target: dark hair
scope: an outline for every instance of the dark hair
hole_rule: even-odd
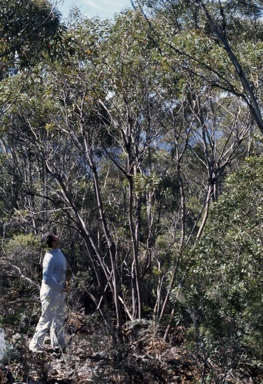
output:
[[[52,248],[52,242],[54,241],[53,236],[49,233],[47,233],[43,235],[41,239],[41,243],[44,244],[45,244],[50,248]]]

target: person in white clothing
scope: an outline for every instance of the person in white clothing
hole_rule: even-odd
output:
[[[65,294],[67,290],[66,285],[66,259],[59,247],[60,245],[60,237],[53,234],[47,234],[42,237],[41,242],[46,244],[50,249],[45,254],[43,261],[43,277],[40,292],[40,297],[42,309],[42,313],[37,325],[34,335],[29,345],[29,349],[34,352],[42,349],[44,338],[48,330],[50,331],[51,346],[56,349],[60,349],[65,350],[66,344],[64,334],[65,300]]]

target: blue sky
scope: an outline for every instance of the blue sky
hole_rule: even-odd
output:
[[[101,18],[113,18],[114,13],[118,13],[128,8],[131,8],[130,0],[57,0],[56,2],[58,3],[56,7],[62,12],[63,18],[67,18],[70,8],[76,7],[80,9],[81,13],[90,18],[97,16]]]

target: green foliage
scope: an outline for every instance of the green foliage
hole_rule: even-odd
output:
[[[40,268],[41,251],[40,244],[40,238],[31,233],[29,234],[13,234],[12,239],[6,239],[3,244],[4,259],[7,267],[9,264],[9,270],[11,270],[18,276],[18,281],[11,284],[16,284],[16,288],[20,287],[21,291],[22,290],[27,287],[29,288],[33,286],[33,284],[39,282]]]
[[[0,35],[1,45],[0,56],[3,64],[1,70],[3,75],[5,69],[30,67],[38,62],[40,58],[54,51],[53,46],[57,43],[60,27],[60,16],[59,12],[52,8],[52,4],[45,0],[32,0],[28,1],[22,0],[13,1],[0,1]]]
[[[211,353],[220,364],[227,364],[223,357],[227,355],[228,364],[235,366],[240,359],[247,362],[260,361],[262,357],[263,344],[262,311],[263,283],[261,273],[263,265],[262,250],[263,243],[262,230],[263,219],[261,206],[263,197],[262,193],[263,175],[263,157],[257,158],[248,158],[239,171],[228,178],[224,196],[213,206],[208,223],[202,237],[194,247],[190,255],[190,259],[187,271],[187,282],[181,293],[181,302],[190,315],[193,322],[193,327],[189,339],[195,341],[193,345],[201,351],[200,343],[205,343],[206,353]]]

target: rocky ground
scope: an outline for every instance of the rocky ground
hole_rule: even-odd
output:
[[[41,384],[61,384],[112,383],[129,384],[133,383],[154,384],[168,383],[173,384],[208,383],[244,384],[263,383],[263,374],[253,377],[244,371],[236,372],[232,370],[227,373],[211,362],[205,367],[191,354],[185,350],[183,340],[184,329],[179,327],[173,330],[174,334],[173,343],[164,342],[161,337],[154,335],[148,323],[138,322],[125,329],[125,341],[123,345],[112,346],[110,338],[101,331],[97,324],[78,324],[80,331],[67,336],[69,344],[66,353],[56,352],[50,347],[48,337],[45,343],[44,351],[37,353],[31,353],[28,349],[29,338],[20,334],[11,335],[11,329],[6,333],[7,340],[13,340],[15,348],[11,353],[8,360],[0,366],[0,383]],[[75,324],[77,321],[77,314],[72,314]],[[72,324],[68,323],[68,329],[72,329]],[[210,376],[209,382],[203,378]]]
[[[82,330],[67,336],[69,344],[66,353],[54,351],[50,346],[48,338],[46,339],[44,351],[33,353],[28,350],[29,337],[18,334],[12,335],[10,328],[6,334],[6,339],[11,341],[15,348],[9,355],[9,359],[2,366],[2,376],[0,383],[8,383],[53,384],[116,383],[171,383],[195,383],[199,374],[194,361],[182,348],[179,341],[177,347],[165,342],[159,337],[153,336],[151,327],[146,323],[137,323],[125,330],[125,341],[123,345],[116,344],[112,347],[111,338],[101,332],[98,324],[76,324],[79,317],[75,314],[71,314],[71,321],[67,322],[68,329],[72,329],[73,318],[75,330]],[[178,339],[182,337],[182,330],[178,330],[177,335]]]
[[[151,322],[144,320],[127,323],[123,328],[124,342],[113,344],[111,338],[102,324],[92,316],[85,316],[82,311],[69,312],[66,324],[66,332],[68,345],[66,353],[52,350],[49,344],[49,337],[46,338],[44,351],[40,353],[29,352],[28,345],[36,324],[38,317],[32,319],[32,314],[28,313],[28,317],[22,317],[18,318],[17,311],[10,311],[11,305],[18,307],[18,298],[13,302],[4,302],[9,309],[8,316],[2,317],[1,324],[5,331],[5,338],[11,348],[8,352],[7,357],[0,366],[0,384],[18,383],[23,384],[82,384],[86,383],[103,384],[194,384],[263,384],[263,371],[256,368],[243,366],[235,370],[223,367],[208,359],[204,362],[197,356],[187,350],[185,343],[185,328],[178,326],[171,330],[168,342],[163,341],[161,329],[156,333],[154,326]],[[19,305],[23,307],[21,301]]]

